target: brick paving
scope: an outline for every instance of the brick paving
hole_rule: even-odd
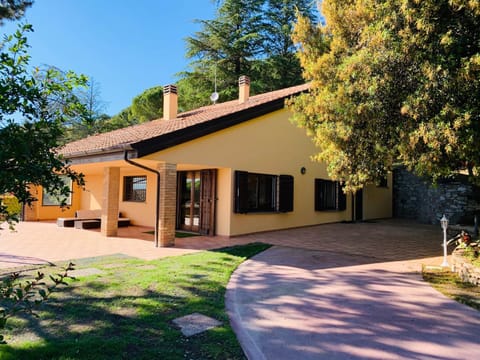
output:
[[[10,232],[5,224],[0,232],[0,268],[9,268],[34,264],[53,263],[59,261],[117,254],[121,254],[147,260],[233,245],[259,241],[281,246],[365,256],[370,258],[372,262],[385,261],[400,261],[416,266],[421,263],[436,264],[441,262],[442,249],[441,245],[442,237],[440,226],[424,225],[402,220],[393,219],[371,222],[350,224],[346,223],[329,224],[288,230],[261,233],[229,238],[220,236],[212,237],[197,237],[177,238],[175,247],[155,248],[153,244],[153,235],[147,233],[152,228],[132,226],[119,229],[118,237],[102,237],[99,230],[83,230],[71,228],[60,228],[50,222],[22,222],[18,224],[16,232]]]

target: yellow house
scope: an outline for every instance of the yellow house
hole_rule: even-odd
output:
[[[249,97],[250,80],[246,77],[240,77],[240,99],[177,114],[177,89],[172,85],[164,87],[164,118],[94,136],[67,144],[60,152],[71,162],[72,169],[85,174],[85,190],[73,189],[70,214],[63,213],[58,206],[44,204],[40,195],[38,204],[27,217],[31,220],[55,219],[60,216],[72,216],[76,209],[101,209],[101,232],[106,236],[116,236],[118,214],[129,218],[134,225],[152,226],[156,228],[156,243],[162,246],[174,245],[175,231],[179,229],[206,235],[221,235],[228,236],[335,222],[392,217],[392,190],[391,177],[380,187],[371,184],[354,196],[344,196],[339,183],[329,180],[325,165],[310,160],[316,149],[303,130],[290,121],[291,114],[285,106],[286,99],[308,90],[307,84]]]

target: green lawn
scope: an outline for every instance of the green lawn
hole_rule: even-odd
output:
[[[452,272],[448,269],[433,269],[424,267],[422,273],[424,280],[430,283],[432,287],[433,287],[445,295],[461,303],[480,311],[480,286],[476,286],[462,281],[456,273]]]
[[[76,269],[100,269],[100,274],[78,277],[43,305],[38,318],[31,317],[15,318],[9,323],[6,335],[7,345],[0,345],[0,359],[240,359],[244,359],[243,353],[229,324],[224,301],[226,286],[232,272],[244,260],[266,249],[269,245],[256,243],[147,262],[123,257],[107,257],[77,262]],[[221,321],[224,325],[188,338],[184,337],[171,321],[175,318],[195,312],[201,313]]]

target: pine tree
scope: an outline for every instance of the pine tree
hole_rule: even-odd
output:
[[[201,20],[202,30],[187,39],[187,56],[192,60],[188,71],[179,74],[181,78],[178,83],[180,107],[185,110],[208,104],[210,95],[214,89],[215,77],[221,102],[238,97],[238,79],[242,74],[251,77],[251,92],[254,94],[298,84],[302,82],[300,65],[295,55],[295,48],[290,37],[295,16],[295,7],[308,18],[315,19],[315,9],[311,2],[303,0],[221,0],[214,20]]]

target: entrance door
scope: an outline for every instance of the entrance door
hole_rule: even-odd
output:
[[[214,235],[215,207],[215,200],[216,170],[203,170],[201,171],[194,171],[178,172],[178,176],[177,197],[178,201],[177,208],[177,228],[183,230],[200,233],[204,235]]]

